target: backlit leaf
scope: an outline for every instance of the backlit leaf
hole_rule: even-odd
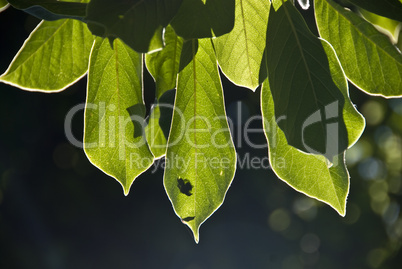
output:
[[[219,208],[223,201],[234,176],[236,164],[236,154],[229,130],[224,106],[223,93],[214,52],[210,39],[200,39],[197,47],[196,40],[189,41],[184,44],[183,51],[192,51],[192,60],[182,68],[179,74],[172,128],[170,133],[166,155],[166,165],[164,177],[164,185],[177,215],[181,218],[183,223],[190,227],[193,232],[195,241],[199,242],[199,229],[201,224]]]
[[[229,33],[214,39],[214,45],[219,64],[222,71],[231,81],[237,85],[247,87],[254,91],[259,84],[259,73],[266,42],[265,38],[270,2],[263,0],[236,0],[235,19],[234,29]]]
[[[118,39],[114,40],[112,49],[107,39],[97,38],[92,50],[89,69],[87,100],[85,112],[84,149],[90,161],[104,172],[113,177],[122,185],[126,196],[135,178],[151,166],[153,162],[153,157],[146,143],[143,133],[145,110],[143,99],[142,68],[143,64],[142,55],[134,51]]]
[[[65,19],[51,22],[42,21],[31,34],[13,60],[6,72],[0,77],[0,81],[26,90],[35,91],[51,92],[60,91],[68,87],[85,75],[88,69],[88,63],[90,51],[94,39],[84,23],[70,19]]]
[[[358,87],[369,94],[380,95],[387,97],[394,97],[402,95],[402,55],[390,41],[389,38],[379,32],[368,22],[359,16],[337,4],[331,0],[315,0],[315,14],[318,28],[321,36],[332,44],[341,62],[343,68],[349,80]]]

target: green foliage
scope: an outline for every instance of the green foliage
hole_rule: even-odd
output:
[[[349,190],[349,175],[344,162],[345,151],[358,140],[366,123],[349,99],[348,80],[368,94],[396,97],[402,96],[402,55],[389,38],[377,30],[373,23],[366,20],[355,10],[360,10],[368,17],[373,13],[392,19],[401,21],[402,2],[398,0],[374,1],[348,1],[314,0],[315,15],[320,36],[314,36],[293,1],[273,0],[271,5],[268,0],[148,0],[37,1],[9,0],[12,6],[45,20],[30,35],[0,80],[23,89],[49,92],[60,91],[75,82],[88,71],[88,80],[84,135],[84,149],[91,162],[120,183],[126,196],[136,177],[148,169],[156,159],[165,157],[164,186],[175,211],[183,223],[190,227],[198,243],[200,225],[215,212],[223,202],[236,170],[236,151],[232,140],[226,115],[219,69],[233,83],[255,91],[261,85],[261,109],[264,131],[269,145],[268,154],[272,168],[278,177],[298,191],[330,205],[341,215],[346,214],[346,200]],[[143,71],[144,65],[156,82],[155,102],[147,115],[144,102]],[[0,1],[0,9],[7,6],[7,2]]]

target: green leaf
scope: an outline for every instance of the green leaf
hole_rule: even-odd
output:
[[[236,0],[235,18],[235,22],[233,30],[227,34],[214,39],[214,45],[219,64],[222,71],[234,84],[249,88],[254,91],[259,86],[259,73],[266,42],[265,38],[270,4],[269,1],[261,0]]]
[[[274,112],[274,102],[269,87],[268,81],[263,83],[261,95],[261,102],[264,128],[268,143],[270,165],[277,176],[293,188],[298,191],[308,196],[328,204],[336,210],[340,215],[344,216],[346,212],[346,200],[349,190],[349,176],[344,163],[344,154],[341,154],[336,157],[338,163],[328,168],[328,163],[325,157],[320,155],[313,155],[304,153],[288,145],[284,134],[276,123]]]
[[[276,175],[296,190],[316,199],[328,204],[336,210],[340,215],[344,216],[346,212],[346,200],[349,190],[349,177],[344,160],[344,153],[339,154],[331,165],[322,155],[306,154],[288,145],[284,134],[278,125],[275,116],[275,106],[271,91],[269,87],[269,82],[266,80],[263,84],[261,94],[261,105],[264,131],[268,142],[269,150],[269,158],[271,166]],[[324,40],[321,40],[323,47],[328,56],[328,61],[331,74],[333,81],[340,90],[346,100],[342,114],[348,133],[349,147],[351,147],[359,138],[363,132],[365,125],[364,117],[358,112],[352,103],[349,98],[348,85],[346,78],[335,52],[329,43]],[[327,129],[332,129],[337,121],[333,121],[327,125]]]
[[[90,51],[94,39],[84,23],[75,20],[67,19],[49,22],[42,21],[30,35],[4,74],[0,76],[0,81],[26,90],[35,91],[51,92],[60,91],[68,87],[85,75],[88,69],[88,63]]]
[[[0,0],[0,12],[1,12],[8,8],[9,4],[6,0]]]
[[[170,133],[166,157],[166,167],[164,177],[164,183],[167,193],[177,215],[181,218],[182,222],[192,229],[196,243],[199,241],[199,226],[216,211],[222,203],[234,176],[236,164],[236,155],[228,126],[224,105],[222,88],[212,45],[209,39],[199,40],[198,50],[196,40],[185,42],[183,51],[187,50],[186,45],[192,53],[192,61],[183,68],[179,74],[172,128]]]
[[[131,49],[118,39],[113,40],[114,50],[106,39],[97,38],[94,44],[91,55],[88,78],[88,89],[85,113],[84,142],[84,149],[90,161],[105,173],[115,178],[122,186],[126,196],[135,178],[151,166],[153,162],[153,157],[146,143],[143,133],[145,110],[143,98],[142,67],[143,63],[142,56]]]
[[[348,144],[348,136],[342,116],[335,132],[326,132],[326,121],[339,116],[342,112],[346,100],[331,77],[327,56],[320,40],[311,33],[300,14],[290,1],[283,4],[276,12],[271,8],[268,25],[267,36],[267,66],[270,86],[275,104],[275,115],[279,126],[283,131],[289,144],[307,153],[321,154],[327,157],[329,161],[347,148]],[[326,111],[326,119],[322,121],[320,111]]]
[[[173,17],[177,12],[183,0],[117,0],[113,1],[107,0],[92,0],[88,6],[86,19],[90,30],[96,35],[112,39],[119,38],[136,51],[141,52],[147,52],[161,49],[163,47],[162,32],[162,28],[167,26]]]
[[[178,37],[171,26],[167,26],[165,34],[165,48],[161,51],[150,54],[146,54],[145,59],[147,68],[153,77],[156,83],[156,94],[157,102],[152,108],[152,109],[148,124],[145,129],[146,136],[148,144],[155,158],[160,158],[164,156],[166,152],[167,139],[169,134],[175,94],[174,89],[176,88],[177,74],[179,70],[180,58],[183,42],[182,38]]]
[[[156,84],[156,97],[159,98],[168,90],[176,88],[177,74],[179,70],[180,57],[183,44],[182,38],[178,37],[171,26],[167,26],[164,37],[165,41],[165,45],[164,49],[158,52],[153,53],[145,55],[145,60],[146,66],[148,70],[154,79]]]
[[[391,97],[402,96],[402,55],[390,41],[387,37],[380,33],[367,21],[352,12],[345,9],[331,0],[315,0],[315,14],[318,28],[321,36],[332,44],[340,60],[344,70],[349,80],[358,87],[369,94]]]
[[[184,0],[174,19],[172,20],[171,24],[178,35],[186,39],[211,37],[218,36],[228,33],[233,29],[234,24],[235,4],[235,0]]]
[[[355,4],[355,5],[374,13],[388,18],[400,21],[402,21],[402,2],[399,0],[380,0],[382,1],[374,0],[348,0],[348,2]]]
[[[41,19],[48,20],[48,21],[57,20],[65,18],[72,18],[81,20],[85,17],[86,13],[87,3],[86,5],[87,0],[72,2],[63,1],[55,0],[42,0],[38,1],[26,0],[8,0],[9,3],[14,7],[22,10],[28,13]]]

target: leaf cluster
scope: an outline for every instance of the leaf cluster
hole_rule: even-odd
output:
[[[224,104],[224,96],[220,77],[223,73],[232,83],[254,91],[261,86],[261,119],[269,147],[268,152],[272,169],[278,177],[296,190],[330,205],[341,215],[345,215],[347,197],[349,190],[349,176],[345,163],[345,153],[359,138],[365,128],[365,120],[350,101],[348,83],[352,83],[366,93],[391,98],[402,96],[402,55],[393,40],[397,40],[402,19],[402,2],[398,0],[351,0],[347,1],[321,0],[308,1],[264,0],[117,0],[66,1],[48,0],[35,1],[16,0],[0,0],[0,11],[11,5],[43,20],[30,35],[8,68],[0,77],[0,81],[25,90],[51,93],[63,90],[87,74],[88,78],[84,133],[84,149],[90,161],[101,170],[118,181],[127,195],[134,180],[158,159],[165,157],[164,186],[176,214],[193,232],[198,243],[200,225],[216,211],[222,203],[235,174],[237,157]],[[143,98],[143,74],[145,68],[152,76],[156,84],[155,103],[147,116]],[[304,9],[313,8],[319,36],[313,35],[297,5]],[[380,25],[373,23],[373,18],[380,18],[389,23]],[[285,165],[277,165],[274,161],[275,156],[281,156]],[[385,32],[386,25],[397,25],[396,30]]]

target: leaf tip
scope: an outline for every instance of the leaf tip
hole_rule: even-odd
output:
[[[199,242],[199,226],[195,226],[190,223],[190,221],[192,221],[196,218],[194,217],[187,217],[182,219],[181,218],[181,222],[189,227],[193,235],[195,243],[198,244]]]
[[[346,215],[346,210],[344,209],[340,209],[342,210],[336,210],[337,212],[341,217],[345,217]]]
[[[123,187],[124,196],[128,196],[130,189],[130,187]]]
[[[124,184],[118,180],[118,181],[121,185],[123,189],[124,196],[128,196],[129,192],[130,192],[131,184]]]
[[[200,243],[199,242],[199,235],[198,231],[196,232],[193,231],[194,239],[196,244]]]
[[[338,209],[336,209],[336,210],[341,217],[345,217],[346,215],[346,200],[344,206]]]

